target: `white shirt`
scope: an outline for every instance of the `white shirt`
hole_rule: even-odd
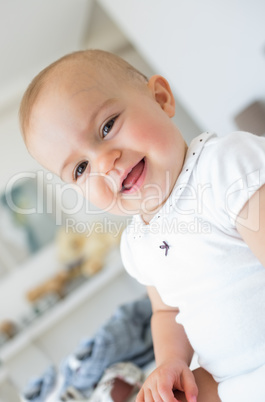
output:
[[[135,216],[123,234],[121,245],[121,253],[125,269],[142,284],[156,287],[165,304],[179,308],[180,312],[175,319],[184,326],[191,344],[198,355],[200,365],[210,372],[218,382],[230,377],[245,373],[265,364],[265,269],[245,244],[236,229],[234,221],[244,205],[265,182],[265,139],[244,132],[237,132],[225,137],[218,137],[214,134],[205,133],[194,139],[189,147],[182,171],[168,200],[148,225],[144,224],[140,216]]]

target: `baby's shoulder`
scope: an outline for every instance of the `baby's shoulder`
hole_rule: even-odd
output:
[[[236,131],[224,136],[214,136],[206,143],[200,158],[200,166],[206,164],[208,170],[211,168],[215,169],[220,168],[225,169],[234,165],[235,164],[242,164],[241,161],[243,160],[247,161],[260,156],[264,159],[265,147],[265,137],[261,137],[248,132]]]
[[[223,137],[213,136],[206,142],[196,165],[193,178],[199,183],[211,183],[211,187],[223,187],[228,188],[230,185],[243,178],[246,179],[254,172],[265,175],[265,137],[261,137],[250,133],[237,131]]]
[[[216,135],[211,138],[206,142],[204,147],[205,151],[211,152],[215,152],[216,155],[221,154],[221,155],[233,152],[236,150],[247,150],[248,146],[252,144],[258,143],[260,142],[265,144],[265,137],[260,137],[251,133],[242,131],[235,131],[224,136],[220,136]]]

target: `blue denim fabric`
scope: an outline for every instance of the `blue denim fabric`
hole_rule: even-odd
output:
[[[54,387],[57,375],[55,368],[51,366],[39,377],[33,378],[31,379],[22,393],[25,402],[44,402]]]
[[[71,386],[88,396],[99,381],[103,374],[106,368],[115,363],[129,361],[141,367],[142,367],[154,359],[153,345],[152,340],[150,322],[152,313],[150,301],[147,297],[143,299],[120,306],[115,312],[113,316],[98,330],[93,338],[86,339],[81,342],[74,353],[66,358],[61,367],[61,371],[65,381],[62,393],[67,387]]]

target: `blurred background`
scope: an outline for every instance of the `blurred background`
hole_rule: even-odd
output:
[[[57,254],[66,245],[58,241],[57,230],[70,218],[80,223],[80,233],[82,222],[111,222],[111,218],[96,211],[94,216],[85,214],[87,205],[82,205],[77,211],[72,207],[78,203],[71,189],[61,190],[63,183],[41,168],[28,154],[20,135],[18,121],[18,111],[20,100],[28,84],[40,70],[66,53],[85,48],[99,48],[113,52],[124,58],[149,77],[154,73],[164,75],[170,83],[176,98],[176,113],[174,119],[188,143],[202,131],[215,131],[219,135],[227,135],[232,131],[240,129],[250,131],[258,135],[265,135],[265,4],[263,0],[203,0],[199,1],[171,0],[48,0],[44,1],[28,0],[0,0],[0,253],[0,363],[0,401],[16,401],[16,391],[21,389],[35,366],[41,372],[49,362],[57,364],[70,350],[82,334],[92,333],[118,303],[141,295],[145,291],[123,273],[119,257],[115,256],[110,263],[110,269],[95,286],[89,281],[81,296],[71,295],[60,302],[43,298],[41,307],[27,297],[28,292],[45,283],[64,268]],[[41,196],[43,201],[42,210],[35,214],[19,214],[19,208],[35,209]],[[6,329],[8,323],[12,326],[8,333]]]

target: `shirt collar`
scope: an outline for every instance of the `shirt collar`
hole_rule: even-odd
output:
[[[134,215],[132,223],[135,224],[142,232],[146,232],[151,223],[155,221],[168,214],[168,212],[173,205],[173,202],[175,205],[182,193],[185,187],[189,180],[191,174],[206,143],[211,137],[215,137],[217,134],[210,132],[205,132],[193,139],[187,151],[185,159],[182,170],[178,178],[170,195],[167,200],[151,220],[148,225],[143,221],[141,215]]]

